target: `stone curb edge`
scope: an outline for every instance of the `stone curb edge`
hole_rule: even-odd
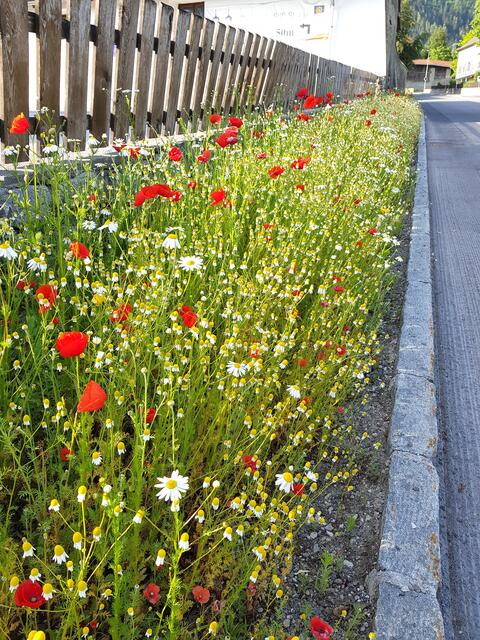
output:
[[[395,381],[395,398],[389,438],[390,462],[388,494],[385,508],[377,569],[367,578],[371,597],[378,596],[376,616],[376,640],[404,640],[407,628],[409,640],[442,640],[444,636],[443,620],[437,596],[441,575],[439,537],[439,479],[435,465],[438,436],[435,395],[432,288],[429,206],[425,122],[423,118],[418,143],[417,178],[413,210],[406,292]]]

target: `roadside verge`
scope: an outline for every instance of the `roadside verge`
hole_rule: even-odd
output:
[[[414,202],[406,292],[396,376],[395,401],[389,436],[390,462],[388,495],[384,515],[377,570],[368,577],[371,596],[378,596],[376,618],[376,640],[404,640],[406,631],[410,640],[442,640],[444,636],[443,622],[437,592],[441,578],[439,536],[439,480],[435,464],[438,438],[434,378],[434,357],[430,231],[425,124],[423,119],[418,145],[417,180]]]

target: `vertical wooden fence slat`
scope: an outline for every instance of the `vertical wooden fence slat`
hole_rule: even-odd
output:
[[[80,148],[84,149],[85,145],[87,122],[87,102],[88,80],[89,35],[91,4],[90,0],[71,0],[70,7],[70,17],[68,86],[67,129],[68,138],[80,140]]]
[[[250,87],[255,65],[257,57],[257,54],[262,37],[256,34],[255,37],[254,42],[250,53],[250,57],[248,63],[247,71],[244,84],[240,98],[241,105],[245,105],[245,103],[249,94],[249,87]]]
[[[28,22],[27,3],[16,0],[0,0],[0,30],[2,42],[3,89],[5,132],[4,141],[6,145],[15,144],[25,145],[28,141],[28,135],[9,134],[9,128],[15,116],[22,112],[28,117],[29,113],[29,79],[28,34]]]
[[[203,27],[203,33],[201,45],[201,53],[197,78],[197,82],[193,105],[193,112],[200,118],[198,123],[202,123],[201,116],[202,101],[204,96],[206,82],[210,61],[210,56],[213,39],[215,25],[213,21],[209,20],[205,20]]]
[[[281,67],[283,63],[285,52],[284,50],[286,45],[277,41],[276,41],[273,48],[271,62],[268,70],[268,74],[266,79],[263,99],[267,107],[273,102],[274,93],[275,87],[278,81],[279,73]]]
[[[110,119],[112,99],[112,82],[113,52],[115,33],[115,21],[117,0],[100,0],[97,31],[94,84],[94,94],[92,120],[92,132],[95,137],[100,140],[103,134],[107,135],[108,142],[110,130]]]
[[[257,86],[255,96],[255,103],[258,104],[262,102],[263,95],[268,69],[271,62],[274,43],[273,39],[269,39],[263,60],[261,68],[258,75]]]
[[[237,80],[240,70],[240,63],[243,45],[245,38],[245,31],[242,29],[237,30],[237,35],[233,51],[233,55],[231,68],[231,72],[229,77],[227,91],[224,102],[223,109],[226,116],[230,113],[232,101],[236,91],[237,85]]]
[[[147,115],[153,51],[154,41],[154,34],[157,6],[155,0],[145,0],[141,40],[141,44],[137,87],[138,91],[135,100],[135,134],[137,137],[144,138],[147,119]]]
[[[173,8],[168,5],[162,4],[162,8],[158,38],[158,49],[156,59],[155,77],[152,100],[152,118],[151,125],[152,129],[150,133],[153,136],[161,133],[163,121],[166,90],[166,85],[170,56],[171,37],[173,18]]]
[[[39,12],[39,34],[40,56],[40,86],[39,91],[40,107],[46,107],[53,112],[50,116],[54,118],[54,122],[58,125],[60,112],[60,82],[61,48],[62,28],[61,30],[62,5],[61,0],[44,0],[40,3]]]
[[[182,74],[185,57],[187,35],[190,21],[192,14],[186,11],[178,11],[174,53],[172,61],[169,88],[167,115],[165,128],[168,135],[175,133],[177,118],[177,112],[180,102],[180,95]]]
[[[262,67],[264,60],[265,53],[268,43],[268,38],[263,37],[258,51],[256,63],[254,67],[252,76],[251,80],[251,84],[252,88],[250,94],[250,98],[253,104],[255,103],[255,96],[256,96],[259,79],[261,77]]]
[[[247,34],[247,38],[243,52],[235,90],[235,101],[236,105],[240,106],[242,105],[241,98],[243,87],[245,77],[249,61],[253,43],[254,39],[254,34],[249,32]]]
[[[134,63],[135,63],[138,20],[140,4],[139,0],[123,0],[120,39],[119,57],[117,79],[117,94],[115,102],[115,137],[124,137],[128,134],[129,122],[129,107],[128,103],[130,96],[123,92],[130,92],[133,85]]]
[[[211,109],[215,97],[214,93],[216,87],[218,70],[222,54],[223,46],[226,30],[226,26],[219,22],[217,29],[213,58],[210,67],[210,71],[205,98],[205,104],[207,113]]]
[[[235,42],[236,30],[229,26],[228,34],[226,39],[224,52],[218,79],[214,103],[215,109],[221,110],[225,103],[227,91],[227,78],[230,70],[233,47]]]
[[[185,77],[184,88],[182,100],[181,117],[186,121],[190,119],[190,112],[194,83],[196,75],[200,44],[200,40],[202,29],[204,22],[200,16],[194,15],[190,32],[189,47],[189,51]]]

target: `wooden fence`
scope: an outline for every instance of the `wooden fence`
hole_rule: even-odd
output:
[[[36,76],[35,108],[48,107],[62,123],[69,138],[81,140],[80,145],[84,149],[87,131],[99,138],[104,134],[123,138],[132,133],[139,137],[177,133],[180,116],[191,127],[200,128],[203,116],[213,110],[228,113],[253,104],[269,104],[280,99],[287,105],[301,85],[318,95],[330,90],[342,95],[357,93],[376,80],[374,75],[326,60],[267,38],[205,19],[188,11],[179,11],[156,0],[69,0],[68,20],[62,13],[62,0],[39,0],[38,10],[28,12],[27,0],[0,0],[0,77],[4,82],[0,86],[0,141],[5,144],[24,143],[27,136],[12,136],[8,130],[13,117],[21,112],[29,114],[29,73]]]

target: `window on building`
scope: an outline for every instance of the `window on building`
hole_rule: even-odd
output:
[[[204,17],[204,7],[205,3],[203,2],[194,2],[188,3],[180,2],[178,6],[179,6],[179,9],[192,11],[196,14],[202,16],[200,17]]]
[[[315,14],[319,14],[324,13],[325,9],[325,5],[321,4],[323,5],[316,5],[314,8],[314,12]]]

